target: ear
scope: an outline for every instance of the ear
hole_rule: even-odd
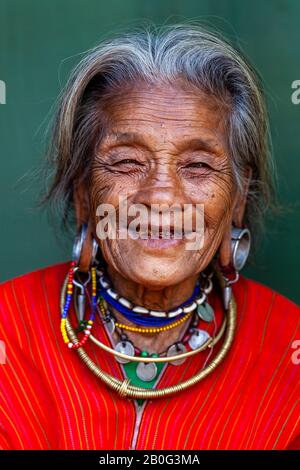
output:
[[[243,221],[247,200],[250,183],[252,176],[252,169],[249,167],[246,168],[244,179],[244,183],[243,192],[237,191],[233,204],[232,215],[227,226],[221,243],[219,249],[219,261],[222,266],[228,266],[231,262],[231,228],[233,224],[236,227],[242,227]]]
[[[89,212],[90,214],[89,205],[89,201],[88,197],[87,192],[83,184],[84,183],[75,183],[74,188],[73,194],[74,206],[76,221],[77,229],[79,229],[82,224],[85,223],[87,224],[89,220]]]
[[[244,174],[243,191],[236,194],[235,201],[233,207],[233,211],[232,220],[233,224],[237,227],[242,227],[243,223],[244,215],[246,206],[250,183],[252,178],[252,169],[248,166]]]

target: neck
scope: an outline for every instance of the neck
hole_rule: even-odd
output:
[[[112,268],[108,266],[108,273],[114,287],[118,294],[129,300],[134,304],[153,310],[164,311],[173,309],[185,302],[192,295],[198,275],[196,275],[191,278],[187,279],[176,285],[159,289],[143,286],[125,278]],[[154,334],[143,334],[134,332],[126,331],[126,335],[137,347],[150,353],[159,353],[167,349],[170,345],[179,340],[188,327],[190,320],[187,321],[168,331],[164,331]],[[115,317],[119,322],[134,326],[135,325],[130,322],[117,311],[113,309]],[[114,334],[116,342],[118,340],[116,334]]]
[[[129,300],[136,305],[142,306],[150,310],[165,311],[173,309],[185,302],[193,293],[198,275],[196,275],[181,282],[175,285],[166,287],[160,289],[144,286],[133,281],[126,279],[115,270],[114,268],[108,267],[108,273],[114,287],[118,294]]]

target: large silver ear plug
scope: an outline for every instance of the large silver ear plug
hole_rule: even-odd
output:
[[[241,229],[240,228],[232,227],[231,234],[232,259],[232,264],[236,271],[240,271],[244,266],[248,258],[250,250],[251,244],[251,235],[249,229],[245,228]]]
[[[223,298],[224,308],[227,310],[232,297],[232,285],[239,280],[239,272],[245,265],[249,255],[251,244],[251,235],[249,229],[245,228],[241,229],[241,228],[232,227],[231,232],[231,243],[232,255],[231,264],[227,267],[221,267],[221,269],[225,283],[224,282],[223,294]]]

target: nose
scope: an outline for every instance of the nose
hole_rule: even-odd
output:
[[[188,202],[181,179],[177,173],[176,169],[172,163],[165,163],[160,164],[155,168],[150,171],[146,179],[144,179],[139,189],[135,194],[134,200],[133,202],[145,205],[149,208],[153,205],[168,205],[169,207],[173,205],[180,205],[183,209],[183,205]]]

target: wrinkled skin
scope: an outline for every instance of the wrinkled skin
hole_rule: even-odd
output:
[[[182,303],[192,294],[197,276],[209,263],[218,251],[223,266],[230,262],[230,231],[232,223],[241,225],[246,201],[246,192],[242,195],[237,192],[233,178],[230,156],[227,147],[226,118],[228,111],[212,98],[179,83],[175,86],[139,84],[125,92],[115,95],[106,110],[109,125],[106,134],[95,154],[89,188],[80,188],[75,195],[77,218],[89,221],[95,235],[97,222],[96,207],[103,202],[112,204],[117,208],[120,195],[127,195],[128,203],[155,204],[204,204],[204,244],[200,250],[186,250],[186,240],[171,241],[159,240],[152,244],[145,240],[98,240],[109,268],[109,273],[115,288],[119,293],[137,304],[157,310],[171,309]],[[150,352],[160,352],[175,341],[187,326],[183,324],[170,331],[148,336],[135,333],[127,333],[137,346]],[[117,311],[116,317],[129,324]]]

